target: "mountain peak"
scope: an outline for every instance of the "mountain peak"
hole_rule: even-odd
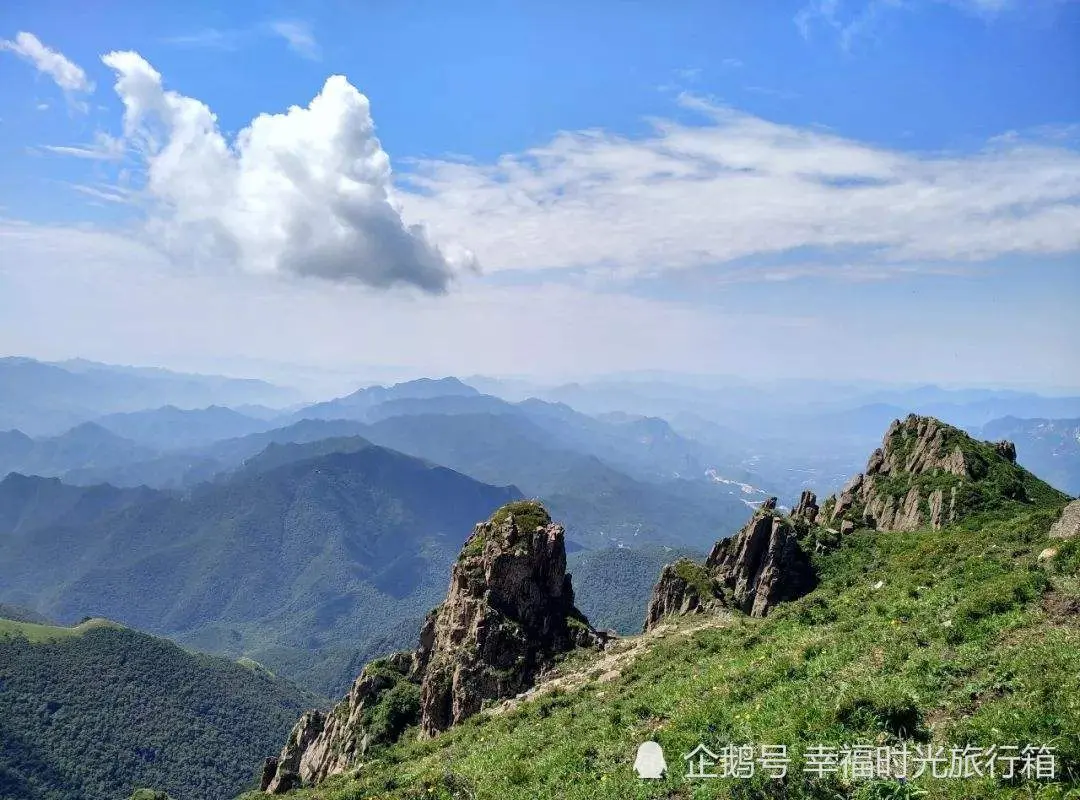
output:
[[[421,693],[421,730],[432,736],[479,711],[484,701],[510,697],[529,688],[538,674],[555,655],[578,646],[599,644],[601,640],[575,606],[571,578],[566,572],[565,533],[538,501],[519,501],[501,507],[485,522],[476,525],[452,570],[449,592],[444,603],[427,617],[415,657],[415,669],[423,674]]]
[[[1016,464],[1016,447],[1010,442],[980,442],[964,432],[933,417],[910,414],[903,420],[895,419],[886,432],[881,445],[870,455],[864,472],[853,477],[838,494],[824,501],[818,521],[824,525],[838,524],[841,532],[864,525],[881,530],[911,531],[927,525],[936,529],[976,514],[996,509],[1006,504],[1025,505],[1044,499],[1060,500],[1064,497]]]
[[[301,717],[279,757],[266,760],[261,789],[270,794],[284,793],[303,784],[314,784],[353,767],[372,745],[397,740],[408,726],[418,723],[422,734],[431,737],[479,712],[485,702],[512,697],[531,688],[540,672],[549,667],[556,655],[579,646],[602,647],[607,636],[594,631],[575,605],[570,576],[566,572],[564,530],[538,501],[519,501],[502,506],[484,522],[477,524],[453,567],[446,600],[426,617],[417,649],[373,662],[365,667],[348,696],[328,715],[314,710]]]

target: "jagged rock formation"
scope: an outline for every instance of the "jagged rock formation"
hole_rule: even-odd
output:
[[[664,568],[651,598],[646,617],[645,630],[655,627],[664,617],[672,614],[705,613],[726,607],[740,610],[753,616],[765,616],[776,603],[797,598],[811,590],[817,581],[809,558],[800,545],[795,523],[776,511],[776,498],[770,498],[762,504],[745,527],[732,538],[718,540],[703,566],[686,559]],[[796,508],[800,524],[816,513],[816,497],[805,491]]]
[[[804,490],[801,494],[798,502],[791,515],[792,520],[796,522],[801,523],[808,527],[813,525],[816,521],[819,510],[816,494],[809,490]]]
[[[703,565],[685,558],[671,564],[665,565],[653,590],[647,610],[644,630],[649,630],[669,616],[712,612],[724,607],[720,591],[709,571]]]
[[[803,551],[791,522],[775,512],[776,498],[770,498],[735,537],[718,541],[706,560],[706,566],[730,592],[731,605],[753,616],[765,616],[770,608],[780,602],[797,598],[812,589],[816,581],[808,556]]]
[[[354,683],[348,695],[328,714],[315,710],[305,713],[294,727],[280,756],[266,759],[261,784],[262,790],[270,794],[281,794],[303,785],[319,783],[327,777],[344,771],[366,753],[372,745],[393,741],[409,725],[417,721],[419,709],[419,685],[412,675],[413,653],[403,652],[369,663]]]
[[[910,415],[904,420],[895,420],[886,432],[882,445],[871,454],[865,472],[854,476],[837,495],[827,499],[818,515],[818,524],[850,529],[864,525],[884,531],[912,531],[928,525],[936,530],[954,522],[978,505],[980,499],[977,484],[995,470],[1003,481],[994,491],[1015,500],[1025,500],[1021,470],[1016,464],[1015,446],[1011,442],[979,443],[962,432],[931,417]]]
[[[1060,518],[1051,527],[1049,534],[1050,538],[1069,539],[1080,535],[1080,500],[1074,500],[1065,507]]]
[[[602,645],[602,635],[595,632],[575,606],[571,578],[566,572],[564,532],[538,503],[512,503],[487,521],[476,526],[453,569],[447,600],[427,617],[415,656],[415,670],[422,675],[420,730],[431,736],[479,711],[485,701],[512,696],[530,687],[538,673],[558,654],[579,646]]]
[[[453,567],[446,601],[427,616],[417,649],[367,664],[348,695],[328,714],[311,710],[299,720],[280,756],[266,760],[262,780],[262,791],[278,795],[303,785],[311,785],[356,766],[373,745],[395,741],[409,725],[419,724],[422,735],[434,735],[480,711],[485,702],[512,696],[531,688],[538,675],[551,664],[556,655],[576,647],[602,647],[609,635],[595,631],[574,604],[571,576],[566,573],[564,531],[538,502],[522,501],[502,507],[487,521],[476,525]]]

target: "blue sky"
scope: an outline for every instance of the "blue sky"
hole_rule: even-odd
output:
[[[324,370],[529,374],[557,378],[631,369],[1080,387],[1080,330],[1074,312],[1080,288],[1080,3],[1056,0],[831,0],[652,3],[624,2],[352,3],[266,3],[110,4],[104,11],[55,2],[8,2],[0,12],[0,159],[0,351],[52,358],[73,357],[245,372],[269,361]]]

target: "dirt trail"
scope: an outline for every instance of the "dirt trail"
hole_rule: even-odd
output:
[[[612,640],[598,657],[583,664],[561,665],[539,677],[537,684],[530,690],[486,709],[480,713],[490,716],[497,716],[517,708],[521,703],[531,701],[557,690],[570,691],[592,681],[599,683],[608,683],[619,677],[625,669],[639,657],[649,651],[658,639],[674,635],[689,636],[700,629],[723,627],[731,621],[733,615],[725,613],[690,617],[691,622],[680,620],[680,624],[664,623],[644,634]]]

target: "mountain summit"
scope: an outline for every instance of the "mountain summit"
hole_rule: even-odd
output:
[[[779,602],[795,599],[812,590],[817,582],[809,553],[836,547],[838,537],[863,527],[883,532],[911,532],[927,527],[935,529],[992,512],[1016,512],[1032,505],[1035,500],[1063,500],[1064,496],[1016,464],[1016,451],[1011,442],[979,442],[960,430],[931,417],[913,415],[890,424],[881,446],[872,452],[865,471],[853,477],[837,495],[828,498],[819,508],[814,492],[804,491],[789,517],[777,512],[775,497],[763,502],[748,524],[733,537],[718,541],[703,566],[686,558],[664,567],[646,612],[645,631],[653,629],[667,616],[737,609],[753,616],[764,616]]]
[[[864,526],[883,531],[914,531],[926,525],[936,529],[965,518],[1011,506],[1020,507],[1053,490],[1017,464],[1015,446],[1010,442],[980,442],[963,432],[936,419],[912,414],[903,420],[895,420],[887,430],[881,446],[871,454],[864,472],[853,477],[839,494],[823,502],[818,521],[825,526],[838,525],[841,531]]]
[[[416,651],[401,653],[367,664],[348,695],[328,714],[311,710],[296,724],[280,757],[267,759],[261,789],[270,794],[284,793],[303,784],[312,784],[350,768],[374,745],[392,743],[408,726],[418,724],[422,736],[431,737],[479,712],[487,701],[510,697],[528,690],[557,655],[577,647],[602,647],[608,636],[594,631],[575,605],[570,575],[566,573],[564,530],[537,501],[517,501],[500,508],[489,519],[476,525],[453,567],[446,601],[427,616]]]

